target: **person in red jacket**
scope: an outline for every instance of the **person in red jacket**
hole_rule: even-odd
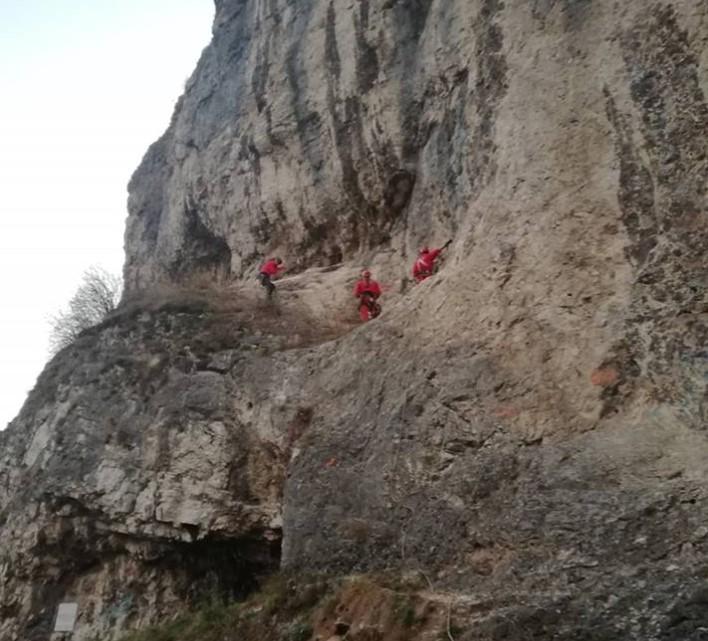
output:
[[[435,270],[435,263],[442,251],[448,247],[451,241],[447,241],[440,249],[430,249],[426,246],[420,250],[419,255],[414,264],[412,272],[413,276],[417,283],[421,282],[432,275]]]
[[[258,278],[261,284],[267,291],[268,297],[272,295],[276,288],[276,287],[272,281],[280,272],[284,270],[283,261],[278,257],[267,260],[260,268]]]
[[[371,272],[367,270],[362,272],[362,277],[356,284],[354,290],[354,294],[359,300],[359,314],[362,321],[367,321],[376,317],[381,313],[381,308],[377,301],[381,294],[381,289],[379,284],[375,281],[371,279]]]

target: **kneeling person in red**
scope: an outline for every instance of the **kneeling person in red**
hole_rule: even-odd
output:
[[[435,273],[435,264],[441,253],[445,249],[450,245],[451,241],[447,241],[440,249],[431,249],[426,246],[421,249],[418,257],[414,264],[412,272],[414,278],[418,284]]]
[[[366,270],[362,274],[362,279],[357,282],[354,290],[354,294],[359,300],[359,314],[362,321],[367,321],[378,316],[381,312],[381,308],[377,301],[381,294],[381,289],[378,283],[371,279],[371,275],[370,271]]]

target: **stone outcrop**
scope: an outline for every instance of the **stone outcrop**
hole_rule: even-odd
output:
[[[107,635],[137,611],[137,624],[147,610],[166,616],[179,609],[189,597],[213,589],[242,596],[255,586],[256,575],[277,569],[280,555],[282,482],[288,450],[261,399],[271,387],[272,365],[262,352],[267,339],[245,335],[229,311],[213,312],[203,300],[189,304],[167,302],[153,309],[127,310],[86,334],[47,366],[25,407],[11,427],[2,452],[3,546],[0,595],[4,613],[0,638],[11,639],[7,625],[18,619],[24,623],[19,639],[45,639],[53,626],[57,598],[80,598],[83,614],[81,639],[90,632]]]
[[[698,640],[707,633],[708,481],[708,219],[706,205],[708,122],[708,10],[701,0],[663,2],[447,0],[219,0],[212,43],[203,54],[164,136],[150,148],[130,185],[123,310],[54,359],[3,440],[0,501],[4,523],[0,600],[7,639],[44,639],[57,602],[72,594],[94,605],[81,621],[80,640],[156,619],[208,588],[238,596],[276,564],[293,571],[417,570],[453,593],[476,596],[474,611],[456,639]],[[384,314],[375,322],[356,328],[350,298],[356,271],[370,265],[384,285]],[[440,273],[414,289],[405,279],[419,243],[454,239]],[[260,304],[253,275],[264,255],[281,254],[292,271],[273,306]],[[207,280],[219,286],[195,297],[190,288]],[[178,303],[156,304],[166,287]]]

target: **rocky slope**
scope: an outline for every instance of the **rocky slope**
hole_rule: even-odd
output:
[[[708,635],[708,450],[707,241],[708,9],[701,0],[667,2],[436,0],[218,0],[212,44],[205,50],[165,135],[150,148],[130,185],[125,274],[128,293],[122,311],[53,360],[3,440],[0,485],[4,546],[0,568],[0,634],[9,639],[47,639],[57,603],[74,596],[81,605],[77,639],[106,638],[166,615],[211,590],[239,597],[277,565],[294,572],[422,571],[436,586],[474,602],[455,634],[464,639],[694,640]],[[353,321],[350,288],[361,265],[372,266],[385,286],[383,317],[360,328]],[[260,259],[277,251],[293,269],[276,305],[263,305],[253,277]],[[445,264],[435,277],[412,289],[405,278],[419,243],[454,239]]]

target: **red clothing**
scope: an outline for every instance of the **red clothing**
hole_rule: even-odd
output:
[[[377,303],[373,302],[381,296],[381,289],[377,281],[361,279],[356,285],[354,291],[354,295],[360,299],[359,306],[359,313],[361,320],[365,322],[379,316],[381,309]]]
[[[369,293],[376,300],[381,294],[381,289],[379,285],[376,281],[371,280],[367,283],[363,278],[362,280],[358,281],[355,287],[354,291],[354,295],[359,298],[365,293]]]
[[[360,319],[364,322],[368,321],[377,316],[380,312],[380,306],[376,303],[371,303],[371,305],[367,305],[362,302],[359,307],[359,313]]]
[[[281,262],[280,266],[275,259],[269,259],[260,269],[260,273],[265,274],[271,277],[276,276],[278,272],[285,269]]]
[[[421,253],[415,262],[413,268],[413,277],[417,282],[421,282],[433,274],[434,270],[435,262],[442,251],[442,249],[433,249]]]

